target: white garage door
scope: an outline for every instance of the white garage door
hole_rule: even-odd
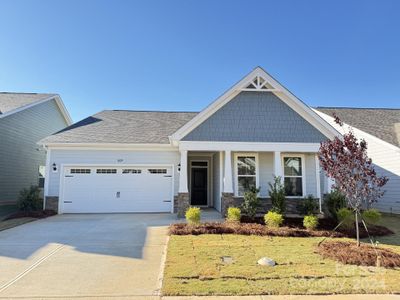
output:
[[[62,213],[96,213],[119,212],[170,212],[172,207],[172,190],[173,186],[172,179],[172,167],[134,167],[130,166],[122,167],[101,167],[103,166],[93,167],[78,166],[65,168],[63,179]]]

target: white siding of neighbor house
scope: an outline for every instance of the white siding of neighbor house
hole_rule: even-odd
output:
[[[378,175],[383,175],[388,177],[389,179],[388,183],[384,186],[385,193],[383,197],[378,200],[379,201],[372,206],[384,212],[390,212],[398,214],[400,213],[400,148],[383,141],[363,131],[353,127],[353,131],[357,138],[362,138],[366,140],[368,148],[367,151],[368,155],[372,160],[375,166]],[[343,132],[343,128],[334,123],[333,118],[319,112],[316,112],[320,115],[340,132]],[[349,126],[345,124],[345,129]]]
[[[177,166],[180,161],[179,151],[138,151],[116,150],[65,150],[51,149],[49,162],[50,166],[54,163],[57,165],[59,171],[55,172],[50,171],[47,196],[59,196],[60,179],[61,169],[61,164],[100,164],[113,164],[117,165],[132,164],[150,164],[154,165],[161,164],[172,164],[174,167],[174,193],[177,194],[179,181],[179,174],[177,171]],[[123,159],[122,163],[117,161]]]

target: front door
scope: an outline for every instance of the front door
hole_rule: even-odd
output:
[[[191,171],[191,205],[206,206],[207,206],[208,202],[208,178],[207,173],[208,175],[208,169],[206,168],[197,168],[192,166]]]

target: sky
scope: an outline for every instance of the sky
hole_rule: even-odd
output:
[[[106,1],[74,0],[40,1],[0,0],[0,91],[59,93],[75,122],[105,109],[189,111],[200,111],[257,66],[261,66],[298,97],[311,106],[377,107],[400,108],[400,1],[337,0],[267,1],[180,0]]]

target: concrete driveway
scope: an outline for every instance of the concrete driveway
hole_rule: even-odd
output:
[[[167,238],[167,225],[175,221],[175,216],[170,214],[86,214],[82,215],[60,215],[37,221],[0,232],[0,298],[35,298],[107,297],[124,297],[131,298],[135,296],[143,297],[157,294],[160,287],[159,280],[160,269]]]

